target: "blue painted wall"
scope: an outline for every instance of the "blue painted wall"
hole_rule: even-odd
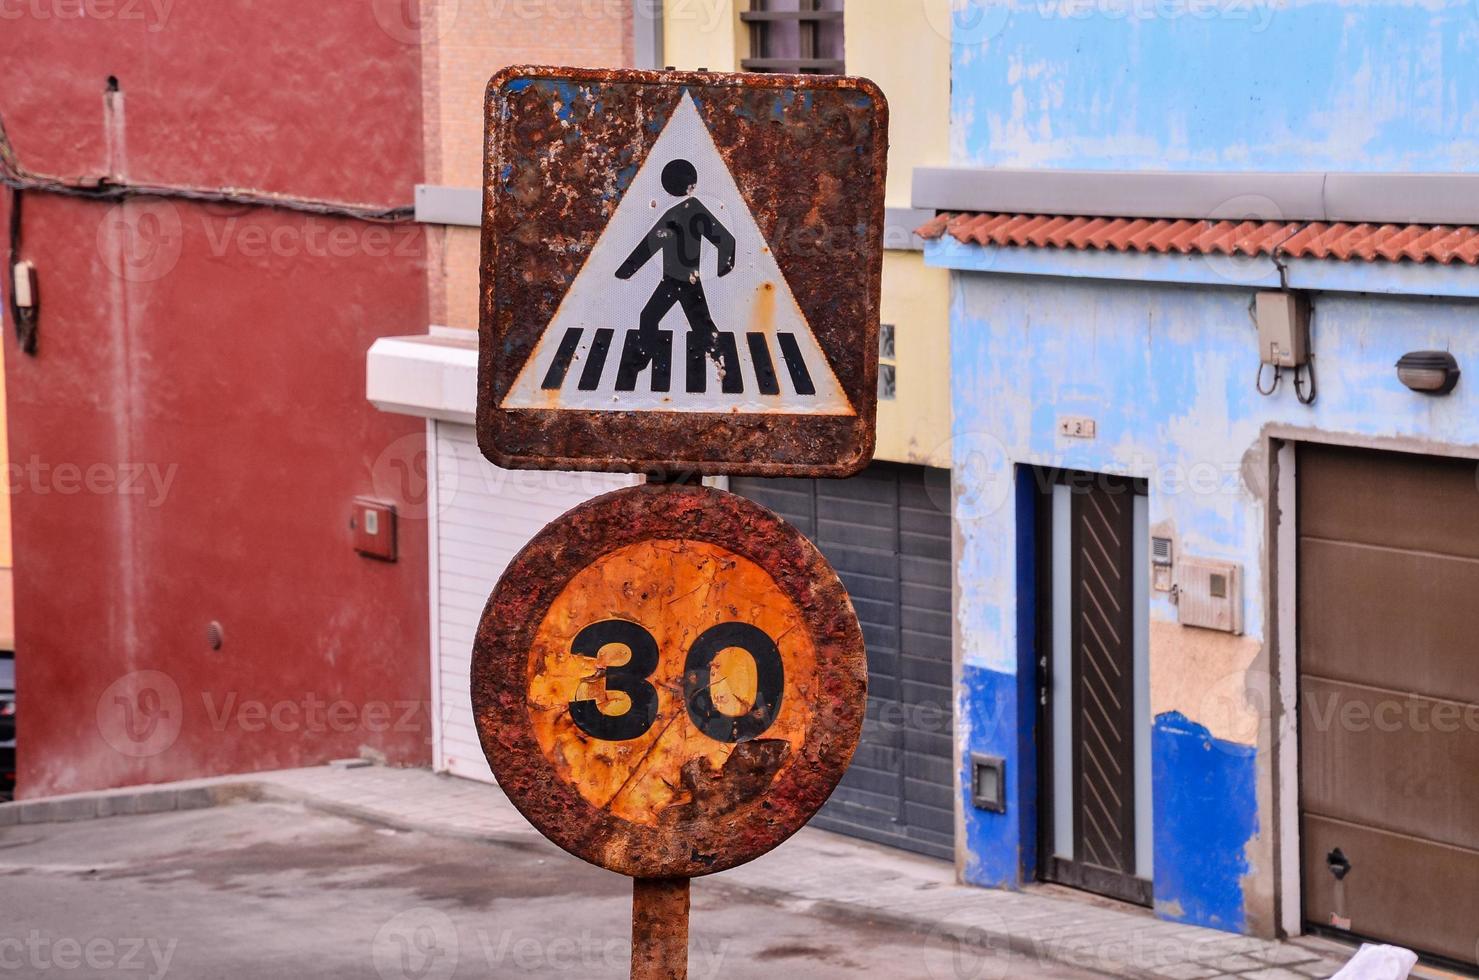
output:
[[[955,17],[952,101],[952,155],[956,164],[1077,169],[1336,171],[1472,171],[1479,165],[1479,5],[1473,0],[977,0]]]
[[[980,886],[1015,888],[1026,879],[1022,865],[1024,856],[1032,850],[1024,836],[1023,815],[1029,803],[1018,778],[1028,765],[1019,751],[1019,730],[1027,721],[1019,710],[1019,689],[1015,672],[1001,672],[966,664],[961,671],[956,719],[957,735],[962,747],[963,840],[965,852],[961,873],[964,880]],[[1000,814],[975,808],[971,801],[971,753],[979,753],[1007,759],[1006,812]]]
[[[1249,802],[1256,798],[1256,749],[1214,738],[1205,727],[1190,721],[1180,712],[1168,712],[1156,718],[1152,743],[1153,777],[1156,786],[1174,787],[1174,791],[1154,795],[1155,905],[1165,918],[1242,933],[1246,925],[1242,880],[1250,869],[1244,847],[1258,830],[1258,820]]]
[[[1326,293],[1315,298],[1313,342],[1319,366],[1320,399],[1310,408],[1297,403],[1288,385],[1270,398],[1253,389],[1258,362],[1249,288],[961,273],[955,277],[951,316],[953,443],[959,545],[957,626],[963,662],[959,738],[963,764],[971,749],[1005,755],[1019,774],[1033,766],[1031,739],[1035,719],[1029,560],[1030,498],[1021,492],[1020,467],[1036,464],[1131,475],[1147,479],[1151,527],[1175,535],[1177,552],[1234,561],[1244,570],[1244,637],[1176,626],[1176,609],[1162,593],[1151,593],[1151,650],[1156,908],[1164,917],[1241,930],[1272,919],[1271,821],[1265,819],[1270,775],[1265,712],[1249,691],[1268,690],[1265,617],[1266,427],[1277,424],[1360,437],[1410,438],[1479,449],[1479,384],[1462,383],[1449,398],[1426,398],[1401,387],[1392,365],[1404,351],[1446,348],[1479,373],[1479,302]],[[1032,878],[1036,791],[1030,784],[1014,783],[1007,815],[984,814],[965,805],[963,877],[979,884],[1015,886]],[[1061,438],[1055,425],[1060,415],[1090,416],[1099,424],[1094,440]],[[958,250],[940,249],[932,258],[959,256]]]
[[[1174,536],[1176,552],[1239,562],[1244,573],[1244,636],[1179,627],[1166,595],[1152,592],[1150,641],[1153,771],[1155,898],[1159,915],[1235,930],[1268,930],[1273,926],[1269,712],[1252,695],[1270,690],[1266,646],[1267,429],[1274,424],[1368,440],[1379,437],[1479,451],[1479,302],[1479,274],[1472,268],[1302,261],[1281,272],[1267,259],[1089,254],[963,246],[948,240],[929,245],[927,262],[955,269],[951,319],[955,515],[959,537],[957,626],[962,662],[958,740],[967,788],[970,750],[1006,755],[1012,779],[1007,815],[982,814],[963,801],[964,878],[976,883],[1015,886],[1035,874],[1034,665],[1030,563],[1031,498],[1017,481],[1033,463],[1146,478],[1152,533]],[[1479,164],[1479,0],[969,0],[954,18],[951,155],[956,164],[998,167],[1205,171],[1474,171]],[[1253,288],[1278,288],[1283,275],[1297,287],[1342,290],[1317,294],[1313,336],[1320,395],[1313,407],[1298,405],[1288,383],[1273,398],[1257,395]],[[1471,374],[1450,398],[1424,399],[1399,385],[1392,365],[1407,350],[1450,349]],[[1060,438],[1055,425],[1062,415],[1089,416],[1099,424],[1095,440]]]
[[[1017,655],[1011,671],[997,671],[968,664],[963,667],[958,693],[956,732],[961,751],[961,785],[965,858],[962,879],[981,886],[1015,888],[1036,878],[1038,809],[1037,800],[1037,728],[1035,655],[1036,580],[1034,519],[1035,485],[1028,470],[1019,471],[1013,490],[1017,514],[1022,515],[1015,538]],[[975,808],[972,799],[972,753],[1007,759],[1007,805],[1005,814]]]

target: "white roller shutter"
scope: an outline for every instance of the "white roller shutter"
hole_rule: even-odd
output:
[[[434,766],[439,770],[483,781],[493,781],[475,732],[469,696],[469,669],[474,635],[489,594],[511,559],[541,527],[588,498],[637,482],[631,476],[610,474],[503,470],[486,461],[477,448],[475,430],[470,426],[440,421],[432,424],[433,473],[431,524],[432,675],[434,680]]]

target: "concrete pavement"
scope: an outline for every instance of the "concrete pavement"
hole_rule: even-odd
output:
[[[514,845],[383,827],[290,803],[264,802],[77,822],[16,825],[0,833],[0,976],[94,976],[436,980],[483,977],[625,978],[629,963],[630,883],[570,858],[543,840]],[[695,891],[689,961],[692,980],[794,976],[833,978],[878,975],[951,979],[960,965],[982,976],[944,937],[835,915],[717,883]],[[1093,980],[1086,971],[1047,963],[1017,975],[1060,980]]]
[[[903,977],[981,978],[1056,974],[1041,971],[1065,968],[1114,976],[1182,980],[1235,976],[1252,980],[1301,980],[1332,975],[1347,954],[1341,948],[1319,943],[1276,943],[1164,922],[1144,911],[1048,887],[1013,893],[956,885],[949,865],[809,828],[753,863],[694,883],[695,928],[703,927],[701,910],[719,894],[735,895],[834,923],[867,924],[865,930],[897,930],[930,948],[949,948],[951,954],[933,968],[916,954],[913,968],[879,970]],[[551,865],[585,866],[548,845],[495,787],[418,770],[327,766],[0,805],[0,827],[71,821],[120,814],[168,813],[243,801],[291,803],[441,840],[505,844],[520,852],[544,850]]]

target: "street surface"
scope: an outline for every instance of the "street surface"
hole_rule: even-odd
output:
[[[286,804],[264,803],[71,823],[23,825],[0,829],[0,976],[242,978],[314,977],[419,980],[484,977],[626,977],[629,957],[630,883],[544,844],[502,844],[388,829]],[[841,916],[805,903],[763,898],[725,884],[722,875],[694,882],[691,978],[859,977],[995,980],[1004,977],[1089,979],[1092,974],[892,925]]]

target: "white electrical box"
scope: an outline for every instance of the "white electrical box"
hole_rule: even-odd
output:
[[[1297,293],[1283,292],[1259,292],[1256,297],[1255,317],[1257,322],[1260,359],[1265,364],[1277,367],[1299,367],[1308,363],[1310,309],[1309,298]]]
[[[1238,634],[1243,633],[1243,596],[1241,566],[1233,562],[1182,556],[1176,566],[1176,598],[1179,624]]]

